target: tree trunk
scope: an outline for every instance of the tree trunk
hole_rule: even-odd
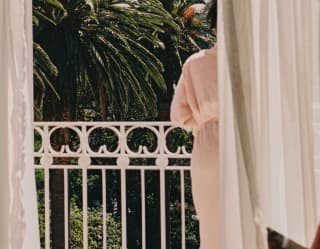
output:
[[[51,216],[51,220],[50,220],[52,248],[55,249],[65,249],[64,241],[65,237],[64,230],[64,221],[65,223],[64,214],[64,180],[63,182],[64,173],[62,169],[55,169],[50,171],[50,198]]]
[[[98,82],[99,94],[99,102],[100,112],[102,120],[102,121],[106,121],[106,97],[105,99],[106,94],[104,85],[102,81],[101,80]]]
[[[65,249],[65,234],[64,223],[70,221],[65,221],[64,212],[64,188],[66,187],[64,184],[64,173],[63,169],[52,169],[51,168],[49,178],[50,206],[50,219],[51,241],[51,248],[56,249]],[[43,116],[45,121],[71,121],[71,106],[70,99],[66,93],[65,94],[62,101],[57,100],[55,96],[49,93],[44,107],[44,112]],[[51,144],[54,149],[58,151],[62,145],[68,144],[70,136],[69,130],[64,129],[59,132],[55,134],[51,137]],[[54,164],[59,165],[64,165],[70,163],[70,159],[66,158],[57,158],[54,160]]]
[[[170,121],[170,109],[172,97],[168,96],[170,94],[163,94],[159,96],[158,112],[159,110],[158,119],[160,121]]]

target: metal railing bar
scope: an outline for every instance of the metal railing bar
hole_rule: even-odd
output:
[[[65,121],[55,122],[49,121],[45,121],[43,122],[33,122],[34,126],[63,126],[61,127],[68,125],[76,126],[80,126],[84,125],[89,127],[94,126],[134,126],[138,128],[143,128],[146,126],[173,126],[172,122],[167,122],[147,121],[140,122],[134,121],[124,121],[126,122],[121,121],[117,122],[118,121],[112,121],[108,122],[104,121],[89,121],[91,122],[83,121]]]
[[[156,166],[127,166],[123,167],[117,166],[88,166],[88,169],[91,170],[118,170],[124,169],[127,170],[137,170],[156,171],[162,169],[165,171],[169,171],[186,170],[190,170],[190,166],[169,166],[165,168],[163,168]],[[35,165],[33,166],[37,169],[43,169],[47,168],[52,169],[67,169],[80,170],[84,167],[80,165],[53,165],[47,166]]]
[[[85,168],[83,168],[82,173],[82,184],[83,198],[82,203],[83,201],[83,249],[88,249],[88,204],[87,185],[87,169]]]
[[[146,249],[146,206],[145,183],[145,171],[143,170],[141,170],[141,203],[142,211],[141,209],[142,221],[142,249]]]
[[[49,182],[50,184],[49,169],[47,168],[45,168],[45,180],[44,184],[45,190],[45,247],[46,249],[50,249],[50,227],[50,193]]]
[[[162,169],[160,169],[160,215],[161,223],[160,221],[161,227],[161,249],[166,249],[166,212],[165,193],[165,171]]]
[[[107,249],[107,240],[106,242],[107,236],[107,224],[106,217],[107,213],[106,204],[106,170],[104,169],[102,169],[102,205],[103,229],[103,249]]]
[[[68,169],[64,169],[64,220],[65,226],[64,224],[65,242],[65,249],[69,249],[69,202],[68,183],[69,185],[68,178]]]
[[[185,174],[184,170],[181,170],[180,173],[181,194],[181,231],[182,249],[186,249],[186,224],[185,207]]]
[[[122,240],[122,249],[127,249],[127,217],[126,198],[126,171],[123,169],[121,169],[121,222]]]

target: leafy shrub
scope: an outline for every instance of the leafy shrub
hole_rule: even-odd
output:
[[[101,249],[103,242],[103,226],[102,207],[93,207],[88,209],[88,245],[90,249]],[[69,224],[70,228],[69,235],[69,249],[83,249],[83,213],[82,209],[77,206],[75,202],[70,202],[70,211]],[[107,249],[121,249],[121,228],[120,221],[108,214],[106,219],[107,231]],[[45,243],[45,228],[44,201],[38,201],[39,224],[40,230],[41,248],[45,248],[44,241]],[[39,197],[39,190],[38,195]]]

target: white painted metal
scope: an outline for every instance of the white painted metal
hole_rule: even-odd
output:
[[[83,206],[83,249],[88,249],[88,206],[87,199],[88,201],[87,190],[87,168],[83,168],[82,171],[82,194],[83,198],[82,202]]]
[[[103,249],[107,249],[107,222],[106,224],[107,211],[106,204],[107,206],[106,197],[106,171],[104,168],[102,171],[102,203],[103,227]]]
[[[127,215],[126,202],[127,204],[126,197],[126,171],[123,169],[121,169],[121,221],[122,239],[122,248],[127,249],[127,218],[126,220]]]
[[[121,174],[121,184],[122,204],[121,202],[122,246],[123,249],[127,249],[126,190],[126,179],[126,173],[131,170],[139,170],[141,175],[142,249],[146,249],[146,232],[145,174],[146,170],[154,170],[159,172],[160,176],[160,197],[161,241],[161,249],[166,249],[167,239],[169,236],[166,232],[166,206],[165,199],[166,195],[165,182],[165,171],[176,171],[180,172],[181,186],[181,213],[182,249],[186,249],[186,237],[185,190],[184,186],[185,178],[185,172],[190,170],[189,165],[175,166],[169,166],[169,159],[190,159],[191,154],[187,152],[184,146],[180,147],[175,151],[170,151],[167,145],[167,138],[171,131],[176,128],[169,122],[38,122],[34,124],[34,130],[39,133],[42,139],[42,145],[40,149],[34,153],[35,158],[40,158],[40,163],[34,166],[35,168],[44,170],[45,210],[45,249],[50,249],[50,212],[49,173],[49,169],[63,169],[65,173],[64,181],[65,183],[65,197],[68,197],[68,176],[67,172],[71,170],[82,170],[83,184],[83,249],[88,249],[88,211],[87,174],[88,168],[102,171],[102,183],[103,241],[103,249],[107,249],[107,222],[106,175],[109,170],[120,170]],[[157,139],[157,148],[152,151],[141,145],[138,151],[133,151],[128,144],[129,133],[139,128],[145,128],[153,133]],[[64,128],[68,128],[76,133],[80,142],[79,146],[75,151],[67,145],[62,146],[59,151],[55,151],[50,142],[50,138],[54,132],[54,131]],[[108,145],[102,145],[96,152],[91,148],[89,139],[91,134],[96,130],[101,128],[105,128],[114,133],[118,140],[118,145],[116,149],[112,151],[108,150]],[[53,164],[53,158],[58,158],[60,157],[72,157],[78,158],[78,165],[57,165]],[[130,158],[152,158],[156,159],[154,165],[129,165]],[[116,158],[116,165],[94,165],[91,161],[92,157],[99,158]],[[68,210],[69,200],[65,199],[65,230],[66,234],[65,239],[65,248],[68,248]],[[317,163],[315,171],[317,180],[319,204],[320,209],[320,154],[316,159]],[[316,125],[318,128],[318,135],[320,135],[320,125]]]
[[[142,211],[141,209],[142,217],[142,249],[146,249],[146,209],[145,192],[145,170],[142,169],[141,172],[141,203]]]
[[[49,183],[49,169],[47,168],[45,168],[45,180],[44,184],[45,192],[45,249],[49,249],[51,248],[50,245],[50,208]]]
[[[186,221],[185,210],[185,173],[184,175],[185,171],[181,169],[180,174],[181,194],[181,223],[182,229],[181,227],[182,245],[182,249],[186,249],[186,224],[185,219]]]
[[[121,174],[121,189],[122,201],[121,205],[122,245],[123,249],[127,249],[127,222],[126,191],[126,172],[133,170],[139,170],[141,178],[142,249],[146,249],[146,239],[147,233],[146,229],[145,174],[146,170],[154,170],[159,172],[161,185],[160,187],[161,241],[161,248],[165,249],[167,244],[166,223],[166,206],[165,199],[166,195],[165,182],[165,171],[180,171],[184,180],[184,172],[189,170],[189,165],[173,166],[168,165],[170,159],[190,159],[191,154],[187,152],[185,147],[180,147],[175,151],[170,151],[167,145],[167,136],[176,128],[169,122],[63,122],[36,122],[33,129],[41,136],[42,142],[41,148],[34,153],[35,158],[40,158],[40,163],[35,165],[35,169],[43,169],[45,172],[45,249],[50,249],[50,212],[49,169],[64,169],[65,198],[64,200],[65,206],[64,210],[65,214],[65,248],[69,248],[69,226],[68,173],[71,170],[82,170],[83,222],[83,249],[88,249],[88,198],[87,181],[88,167],[92,170],[100,170],[102,173],[102,180],[103,244],[103,249],[107,249],[107,206],[106,175],[109,170],[120,170]],[[128,137],[130,133],[140,128],[145,128],[153,133],[157,140],[157,148],[153,151],[141,145],[137,151],[133,151],[128,144]],[[108,144],[101,146],[96,152],[91,148],[89,139],[93,132],[100,128],[104,128],[114,133],[118,140],[118,145],[116,149],[111,152],[108,148]],[[78,136],[79,146],[75,149],[69,147],[69,145],[62,145],[60,150],[56,151],[50,143],[50,139],[53,133],[58,130],[66,128],[72,131]],[[59,165],[53,164],[53,158],[58,158],[60,157],[69,158],[67,157],[78,158],[78,165]],[[130,158],[152,158],[156,159],[154,165],[129,165]],[[116,165],[95,165],[90,162],[92,157],[99,158],[116,158]],[[184,202],[184,183],[181,179],[182,186],[181,201]],[[185,206],[182,202],[181,218],[185,220],[185,215],[184,210]],[[183,240],[185,240],[185,222],[182,223]],[[184,249],[186,243],[183,241],[182,244]]]
[[[177,151],[171,152],[166,145],[166,138],[171,131],[176,128],[169,122],[100,122],[35,122],[34,129],[39,133],[42,138],[43,143],[41,148],[33,156],[42,158],[45,157],[78,157],[81,162],[92,157],[117,157],[123,160],[123,159],[128,157],[145,158],[156,158],[165,156],[167,158],[190,158],[190,153],[187,152],[184,146],[178,148]],[[149,151],[148,148],[141,146],[138,152],[135,152],[130,149],[127,143],[127,138],[130,132],[139,128],[145,128],[152,132],[158,140],[158,148],[154,151]],[[110,151],[107,149],[107,145],[102,145],[98,151],[93,151],[89,143],[89,137],[95,129],[96,130],[100,128],[106,128],[113,132],[119,138],[119,146],[114,151]],[[78,135],[80,142],[80,146],[75,152],[67,145],[63,145],[59,151],[55,151],[49,141],[49,139],[55,131],[65,128],[70,129]]]
[[[69,195],[68,186],[69,182],[68,181],[68,169],[64,169],[64,217],[65,221],[68,221],[69,217]],[[65,249],[69,249],[69,222],[65,222],[64,226],[65,240]]]
[[[50,249],[50,199],[50,195],[49,186],[50,182],[49,175],[49,167],[53,160],[52,159],[50,160],[48,155],[49,153],[49,145],[48,139],[44,139],[44,137],[48,137],[48,128],[49,127],[45,126],[43,128],[43,132],[38,133],[42,135],[42,146],[41,150],[42,150],[44,154],[40,161],[44,168],[44,175],[45,179],[44,184],[45,194],[44,192],[45,198],[45,249]]]
[[[159,167],[154,166],[152,165],[148,166],[148,165],[139,166],[135,165],[136,166],[130,166],[124,167],[126,171],[139,170],[151,170],[149,171],[159,170]],[[98,165],[89,166],[91,170],[102,170],[106,168],[107,166],[108,170],[117,170],[122,169],[118,166],[108,166]],[[59,164],[50,166],[50,169],[63,169],[61,168],[71,169],[76,170],[74,169],[79,169],[77,166],[77,168],[73,165],[57,165]],[[183,169],[185,170],[189,170],[190,167],[188,166],[169,166],[165,169],[163,170],[168,171],[174,171]],[[38,165],[33,166],[37,169],[43,169],[43,166],[39,165]]]
[[[163,168],[161,168],[160,171],[160,217],[161,235],[161,249],[166,249],[166,236],[167,238],[166,229],[166,212],[165,193],[165,172]]]

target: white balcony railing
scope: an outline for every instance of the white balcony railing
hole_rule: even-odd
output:
[[[69,235],[73,232],[70,226],[70,201],[69,176],[72,171],[81,171],[82,219],[82,249],[91,249],[89,242],[90,236],[88,229],[88,200],[89,196],[87,184],[82,184],[88,182],[88,171],[93,170],[99,171],[101,178],[101,210],[102,221],[101,241],[101,249],[118,248],[108,244],[108,219],[107,177],[109,172],[113,170],[119,172],[119,185],[121,200],[119,211],[121,227],[121,248],[131,248],[128,244],[128,235],[135,229],[141,229],[141,244],[139,248],[146,249],[151,247],[147,245],[148,237],[146,200],[148,197],[146,184],[148,172],[154,171],[158,173],[160,222],[160,238],[157,245],[152,248],[168,249],[168,240],[170,236],[168,228],[168,198],[167,194],[169,186],[167,172],[178,172],[179,209],[181,234],[179,248],[186,249],[187,233],[187,227],[191,214],[186,214],[187,206],[191,204],[186,202],[186,195],[191,196],[188,180],[191,144],[191,135],[165,122],[113,122],[109,123],[99,122],[42,122],[34,123],[34,128],[36,136],[35,166],[36,170],[42,170],[44,179],[43,190],[44,217],[43,238],[43,248],[47,249],[52,248],[51,214],[50,171],[56,169],[62,171],[63,198],[64,228],[64,249],[70,249],[72,241]],[[140,204],[140,221],[141,227],[135,228],[128,227],[128,221],[127,192],[130,186],[126,186],[126,180],[130,171],[138,171],[140,181],[139,188]],[[315,171],[318,191],[320,187],[320,155],[316,159],[318,165]],[[320,208],[320,192],[318,192],[318,203]],[[320,131],[320,126],[316,126],[316,130]]]
[[[165,122],[147,122],[143,123],[117,122],[108,123],[100,122],[39,122],[34,124],[36,150],[34,154],[36,170],[42,170],[44,178],[43,190],[44,214],[44,240],[42,244],[45,249],[52,248],[51,213],[52,215],[50,185],[51,170],[61,170],[62,174],[61,183],[64,187],[64,210],[60,211],[64,213],[64,248],[70,248],[70,235],[71,231],[70,222],[69,175],[71,171],[77,170],[82,172],[82,183],[88,183],[88,170],[95,170],[100,172],[101,176],[102,195],[101,200],[102,222],[102,249],[115,248],[108,245],[107,224],[107,177],[108,171],[114,170],[119,171],[121,198],[120,218],[121,222],[121,248],[128,248],[128,234],[131,228],[127,228],[127,191],[130,186],[126,186],[126,178],[129,171],[139,171],[140,178],[141,212],[141,249],[147,249],[146,204],[146,172],[155,171],[159,173],[160,191],[160,243],[159,248],[166,249],[168,241],[167,216],[168,208],[166,192],[167,192],[166,172],[171,171],[178,172],[180,197],[181,238],[181,248],[186,249],[186,203],[185,199],[186,193],[186,175],[189,171],[190,151],[183,145],[185,136],[191,141],[191,135]],[[82,248],[86,249],[90,248],[89,242],[88,221],[88,184],[82,184]],[[172,149],[170,139],[180,133],[181,144]],[[109,145],[111,138],[113,146]],[[64,144],[59,146],[56,144]]]

